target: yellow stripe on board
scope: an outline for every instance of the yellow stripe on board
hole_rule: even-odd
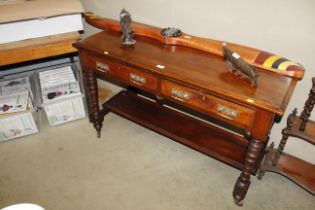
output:
[[[281,57],[277,55],[274,55],[270,57],[263,63],[263,66],[268,67],[270,67],[271,68],[274,62],[280,58],[281,58]]]
[[[286,61],[282,63],[278,66],[279,71],[280,70],[286,70],[288,66],[294,65],[301,66],[297,63],[292,61]]]

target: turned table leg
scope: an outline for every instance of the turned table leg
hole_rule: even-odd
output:
[[[264,145],[264,142],[253,139],[251,139],[248,148],[244,165],[244,168],[236,182],[234,187],[233,194],[234,200],[236,204],[241,206],[242,205],[242,201],[245,197],[250,184],[250,179],[251,173],[254,168],[261,153],[262,149]]]
[[[104,117],[102,113],[100,113],[98,101],[98,89],[97,84],[96,73],[93,71],[88,71],[86,72],[87,80],[87,88],[89,96],[89,108],[91,109],[90,112],[90,119],[94,125],[95,130],[96,128],[97,133],[97,137],[100,138],[100,134]]]

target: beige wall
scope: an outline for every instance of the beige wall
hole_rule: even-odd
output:
[[[314,71],[315,63],[315,0],[309,0],[240,0],[236,1],[230,0],[157,0],[152,1],[146,0],[81,0],[86,11],[92,11],[102,16],[118,20],[120,9],[125,8],[130,12],[134,21],[145,23],[161,27],[166,27],[170,26],[179,28],[186,33],[194,35],[232,42],[257,48],[272,52],[299,62],[304,65],[307,70],[303,80],[299,82],[283,119],[280,124],[275,124],[271,134],[270,142],[275,141],[277,145],[281,137],[281,130],[286,124],[286,118],[291,111],[296,107],[301,110],[306,99],[311,85],[311,77],[315,75]],[[315,163],[315,148],[304,142],[292,140],[288,143],[285,151],[296,155],[311,162]],[[86,36],[99,31],[85,24]],[[311,118],[315,120],[315,110]]]

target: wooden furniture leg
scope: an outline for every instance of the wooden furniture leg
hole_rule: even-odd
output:
[[[87,71],[87,85],[89,96],[89,101],[90,105],[89,106],[91,110],[90,111],[90,121],[91,119],[97,132],[97,137],[100,138],[100,134],[102,126],[103,118],[104,120],[104,115],[100,113],[98,101],[98,88],[97,84],[96,73],[93,71]]]
[[[252,139],[251,140],[248,147],[248,148],[244,165],[244,168],[236,182],[234,187],[233,194],[234,200],[237,205],[242,206],[242,201],[246,195],[248,189],[250,185],[250,179],[251,173],[257,163],[257,159],[258,160],[262,150],[264,146],[264,142],[258,140]]]
[[[297,109],[295,108],[292,113],[288,116],[287,121],[287,126],[286,128],[282,130],[282,138],[279,144],[275,154],[272,160],[272,165],[276,167],[277,161],[280,157],[283,151],[286,144],[287,140],[288,139],[290,135],[289,134],[292,128],[294,119],[295,119],[297,113]]]
[[[299,126],[300,131],[304,131],[306,126],[306,124],[309,118],[314,107],[315,101],[315,77],[313,77],[312,80],[313,85],[310,91],[309,96],[306,102],[302,113],[301,114],[300,118],[302,121],[300,127]]]
[[[287,140],[289,137],[289,135],[285,134],[284,135],[283,133],[282,138],[280,142],[276,151],[275,155],[272,160],[272,165],[275,166],[276,166],[277,162],[277,161],[280,157],[286,144]]]
[[[266,161],[266,159],[271,160],[273,160],[273,156],[272,158],[269,157],[271,154],[272,156],[271,151],[274,150],[274,142],[272,142],[267,148],[265,153],[265,157],[263,161],[262,162],[260,169],[258,170],[258,174],[257,179],[260,180],[261,180],[264,175],[265,175],[267,164],[270,162]]]

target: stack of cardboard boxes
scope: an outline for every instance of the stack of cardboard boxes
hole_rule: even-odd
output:
[[[82,79],[73,62],[58,64],[50,59],[44,63],[30,63],[32,64],[3,66],[4,64],[0,62],[0,125],[0,142],[38,132],[40,124],[39,122],[41,107],[47,117],[48,121],[51,126],[57,125],[74,120],[84,118],[86,114],[82,84]],[[10,45],[14,46],[25,41],[48,37],[56,37],[74,33],[83,30],[82,17],[83,8],[79,0],[0,0],[0,47]],[[27,69],[27,73],[21,73]],[[37,68],[28,69],[33,66]]]
[[[38,132],[39,118],[37,111],[36,95],[35,88],[30,84],[34,84],[33,77],[24,75],[17,75],[3,79],[0,83],[0,142],[23,136],[31,134]]]

